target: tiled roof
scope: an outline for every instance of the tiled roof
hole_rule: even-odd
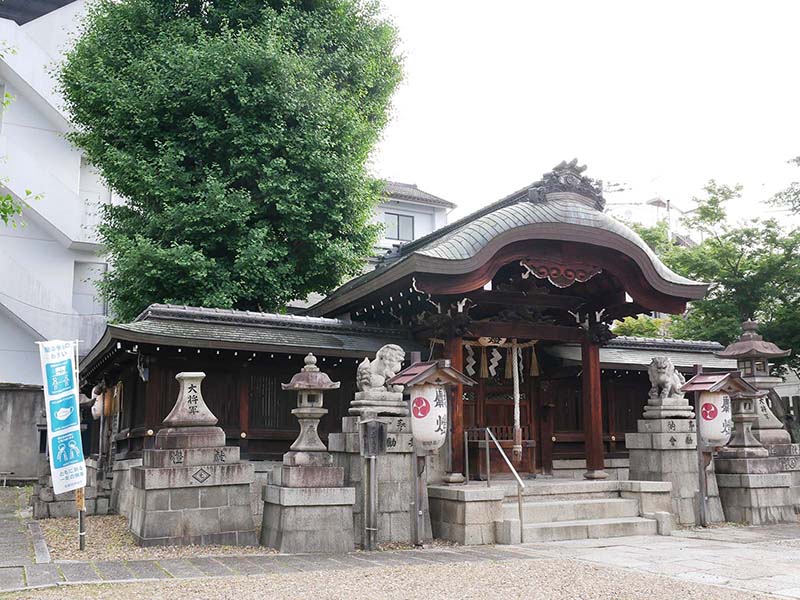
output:
[[[387,197],[392,198],[402,199],[420,203],[427,204],[449,208],[456,208],[456,204],[419,189],[415,184],[409,184],[390,181],[387,181],[385,191]]]
[[[360,357],[372,355],[386,343],[398,343],[408,352],[425,350],[419,344],[411,339],[407,331],[367,326],[335,319],[170,305],[153,304],[131,323],[108,325],[103,337],[82,362],[82,368],[87,368],[109,347],[118,339],[139,343],[196,348],[210,348],[291,353],[312,351],[316,353]]]
[[[738,366],[735,360],[720,358],[713,353],[723,347],[715,342],[666,339],[625,337],[621,336],[612,340],[600,349],[600,365],[605,368],[621,368],[633,370],[645,370],[654,356],[667,356],[675,366],[684,370],[692,368],[697,363],[708,369],[733,370]],[[579,364],[581,360],[581,349],[579,345],[560,344],[542,347],[545,352],[574,364]]]

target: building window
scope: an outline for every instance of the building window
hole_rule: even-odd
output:
[[[414,217],[410,216],[391,213],[385,213],[384,216],[386,229],[385,232],[386,238],[402,241],[412,241],[414,238]]]

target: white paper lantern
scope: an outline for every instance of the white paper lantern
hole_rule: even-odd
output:
[[[731,404],[729,396],[721,392],[701,392],[700,397],[700,435],[705,442],[712,446],[724,446],[728,442],[732,431]]]
[[[447,397],[445,387],[431,384],[409,386],[408,391],[410,397],[411,417],[411,428],[413,437],[425,450],[432,451],[439,449],[445,442],[447,430]]]

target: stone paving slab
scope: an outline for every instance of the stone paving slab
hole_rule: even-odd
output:
[[[181,578],[186,578],[201,577],[205,575],[198,567],[194,565],[187,559],[165,559],[157,562],[171,577],[180,579]]]
[[[209,557],[198,557],[189,559],[192,565],[196,567],[206,576],[229,576],[235,574],[234,571],[223,564],[215,558]]]
[[[36,564],[25,567],[26,583],[28,587],[51,586],[64,581],[57,565],[53,564]]]
[[[110,581],[130,579],[134,578],[133,573],[127,568],[126,563],[117,561],[103,561],[92,563],[102,579],[106,581]]]
[[[66,582],[70,583],[91,582],[96,582],[101,580],[100,576],[90,563],[73,562],[75,563],[60,563],[59,566]]]
[[[0,591],[9,591],[21,588],[25,585],[24,578],[24,569],[21,567],[4,567],[0,569]]]
[[[165,579],[170,577],[158,564],[156,561],[138,560],[140,561],[129,561],[126,563],[129,570],[135,579]]]

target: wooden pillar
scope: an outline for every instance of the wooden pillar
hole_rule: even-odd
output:
[[[463,385],[452,386],[452,395],[451,420],[452,426],[451,441],[452,473],[464,473],[464,418]],[[463,345],[461,337],[447,339],[445,343],[445,357],[450,359],[452,368],[463,372]]]
[[[249,442],[246,436],[249,435],[249,425],[250,407],[249,403],[250,381],[250,369],[243,368],[240,373],[239,388],[239,425],[240,431],[239,438],[240,455],[244,458],[249,458]]]
[[[599,346],[586,339],[582,344],[582,398],[587,471],[583,476],[588,479],[603,479],[608,476],[604,469],[604,462],[602,408],[601,376]]]

